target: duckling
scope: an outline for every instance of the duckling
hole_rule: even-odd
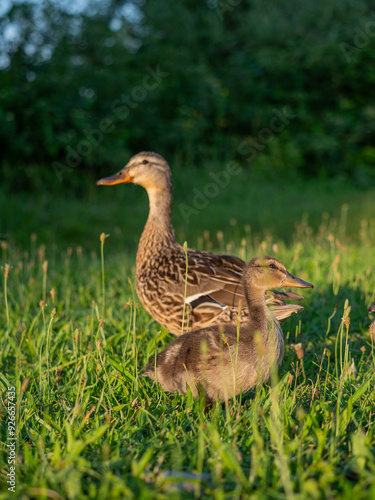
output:
[[[271,287],[291,287],[314,288],[311,284],[291,275],[280,261],[268,256],[264,258],[254,258],[245,266],[243,274],[243,286],[247,305],[248,315],[238,328],[233,324],[218,325],[186,333],[176,339],[146,367],[143,376],[148,377],[159,383],[165,391],[185,394],[189,385],[195,399],[198,395],[198,390],[202,389],[205,393],[207,402],[228,400],[241,392],[244,393],[257,384],[268,380],[273,367],[279,366],[283,358],[284,348],[283,334],[279,322],[267,305],[264,292]]]
[[[148,218],[139,243],[136,260],[136,289],[140,301],[148,313],[165,328],[175,335],[180,335],[184,332],[219,324],[232,323],[236,319],[239,303],[245,304],[244,293],[241,278],[245,263],[237,257],[187,249],[188,267],[186,293],[185,298],[186,266],[186,257],[184,249],[176,240],[171,220],[172,200],[172,179],[170,167],[164,157],[152,152],[141,152],[132,157],[126,166],[116,174],[97,181],[97,185],[112,185],[122,183],[132,183],[142,185],[148,192],[150,209]],[[270,291],[267,295],[267,303],[273,304],[273,312],[280,321],[303,309],[300,305],[286,304],[284,299],[303,299],[300,295],[289,292]],[[243,308],[241,312],[242,319],[247,315],[247,309]]]

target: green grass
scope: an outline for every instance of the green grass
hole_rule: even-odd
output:
[[[174,200],[173,219],[179,241],[187,240],[190,246],[199,246],[205,229],[209,231],[214,246],[218,244],[215,237],[218,231],[223,232],[224,242],[233,239],[238,243],[250,232],[252,236],[263,238],[268,231],[279,241],[291,243],[295,234],[295,226],[304,218],[315,231],[329,219],[334,230],[342,215],[342,205],[347,204],[349,209],[346,215],[347,235],[358,242],[360,222],[365,218],[369,225],[375,226],[375,186],[360,190],[348,181],[305,179],[271,181],[266,178],[259,179],[243,168],[240,175],[232,176],[228,185],[220,189],[216,197],[212,198],[204,209],[193,214],[187,223],[180,209],[182,203],[192,208],[197,190],[203,194],[207,184],[212,184],[211,173],[224,170],[225,162],[220,164],[200,165],[183,168],[178,165],[172,166],[174,185]],[[58,192],[49,193],[48,184],[31,193],[11,193],[3,184],[0,189],[0,240],[13,241],[17,246],[27,249],[30,244],[30,234],[35,233],[38,238],[38,243],[47,245],[49,253],[55,245],[65,247],[78,245],[89,251],[97,251],[97,237],[103,232],[111,235],[107,245],[107,254],[120,251],[135,251],[142,230],[148,214],[147,194],[143,188],[134,185],[96,186],[95,180],[87,175],[82,182],[85,186],[85,192],[79,194],[71,188],[70,180],[84,173],[77,170],[71,173]],[[103,171],[103,176],[114,172]]]
[[[325,196],[323,187],[315,198],[309,186],[305,199],[299,189],[285,187],[285,214],[277,213],[276,202],[260,204],[261,195],[277,187],[258,188],[259,204],[250,218],[258,217],[259,232],[242,226],[248,215],[237,208],[228,209],[226,192],[212,201],[206,211],[186,228],[177,221],[177,235],[190,236],[189,245],[234,253],[246,259],[263,252],[277,256],[294,274],[315,284],[314,290],[305,290],[304,311],[284,322],[285,356],[275,383],[264,385],[205,415],[200,402],[177,394],[167,394],[139,375],[150,357],[173,339],[171,335],[152,320],[139,304],[134,288],[135,236],[131,231],[140,232],[148,208],[131,202],[139,197],[146,202],[142,189],[120,186],[115,195],[102,192],[107,204],[99,208],[92,202],[90,216],[75,220],[75,237],[69,237],[71,223],[65,222],[63,237],[49,219],[41,223],[35,208],[26,227],[16,229],[19,212],[8,212],[8,245],[2,245],[0,304],[0,386],[2,395],[1,498],[54,498],[59,499],[106,498],[255,498],[314,498],[375,499],[375,351],[367,329],[371,320],[366,308],[375,298],[375,205],[367,192],[359,193],[347,186],[333,196]],[[7,386],[16,386],[18,443],[16,475],[17,495],[7,491],[7,417],[5,410]],[[102,270],[100,232],[112,233],[104,243],[104,276]],[[290,230],[286,238],[281,237],[276,221]],[[77,214],[90,197],[72,204]],[[312,221],[312,225],[298,212],[303,204]],[[298,359],[294,345],[302,342],[303,358]],[[55,213],[62,202],[58,198],[48,205]],[[5,289],[4,271],[7,263],[11,266]],[[229,213],[238,219],[236,225],[228,225]],[[128,228],[112,232],[111,225]],[[273,220],[269,231],[259,230]],[[216,203],[218,214],[210,219]],[[238,205],[245,207],[245,201],[239,197]],[[278,190],[277,199],[281,202],[283,193]],[[28,200],[18,198],[20,207]],[[17,202],[9,199],[9,209]],[[91,224],[96,213],[98,224]],[[81,238],[79,224],[84,225]],[[51,226],[52,236],[46,239]]]

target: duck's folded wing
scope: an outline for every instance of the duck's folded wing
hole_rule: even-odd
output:
[[[297,313],[303,310],[303,306],[294,304],[285,304],[281,305],[273,305],[270,307],[273,313],[278,320],[281,321],[291,316],[292,314]]]
[[[248,313],[242,283],[242,274],[245,263],[238,257],[213,254],[206,252],[196,252],[188,250],[188,269],[186,274],[186,258],[184,253],[179,251],[160,262],[158,266],[144,276],[137,276],[137,291],[146,309],[154,318],[173,333],[177,335],[181,335],[183,319],[189,330],[200,328],[211,325],[232,322],[237,315],[240,303],[242,304],[241,318],[246,318]],[[302,298],[296,294],[285,292],[276,292],[269,290],[266,295],[266,301],[274,311],[276,318],[282,320],[301,309],[301,306],[294,306],[285,304],[285,300]],[[184,299],[188,309],[183,308]]]
[[[281,291],[275,290],[266,291],[267,303],[281,305],[285,305],[285,300],[301,300],[305,298],[301,295],[291,292]]]
[[[208,322],[210,314],[214,317],[219,315],[225,308],[238,309],[240,302],[246,310],[245,297],[242,282],[242,274],[245,263],[239,258],[232,256],[192,252],[188,256],[188,269],[186,295],[186,302],[191,308],[194,313],[205,316]],[[293,313],[303,309],[301,306],[285,304],[285,300],[301,300],[302,296],[292,292],[269,290],[266,295],[266,301],[272,308],[274,313],[278,319],[284,319]],[[185,263],[185,276],[186,274],[186,261]]]
[[[188,258],[188,267],[187,284],[186,303],[190,304],[193,308],[203,304],[205,302],[233,308],[238,307],[240,302],[245,306],[245,299],[242,284],[242,275],[244,264],[242,260],[232,256],[220,255],[199,252],[190,252]]]

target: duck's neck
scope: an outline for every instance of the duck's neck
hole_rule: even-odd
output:
[[[172,197],[170,186],[162,186],[160,187],[151,187],[147,188],[149,200],[149,215],[139,243],[137,255],[137,271],[146,266],[152,266],[157,256],[162,256],[165,250],[170,249],[177,244],[175,237],[171,219]]]
[[[249,313],[249,320],[257,331],[260,331],[263,337],[268,338],[268,331],[269,319],[271,312],[268,308],[266,303],[265,294],[264,290],[254,286],[250,283],[246,283],[244,287],[245,295],[246,300]]]
[[[283,357],[284,343],[282,331],[278,321],[272,312],[267,306],[265,298],[265,290],[252,286],[247,283],[244,287],[248,308],[252,334],[254,335],[251,340],[258,345],[258,350],[261,344],[266,348],[265,357],[259,357],[263,372],[268,374],[267,370],[275,362],[279,365]],[[257,335],[261,335],[261,340]],[[265,362],[264,366],[261,364]]]

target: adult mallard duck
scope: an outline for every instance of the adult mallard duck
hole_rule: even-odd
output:
[[[177,391],[185,395],[188,385],[195,398],[200,388],[205,392],[207,402],[228,400],[241,392],[245,393],[259,382],[264,382],[269,379],[272,368],[280,365],[284,352],[283,334],[279,322],[268,307],[265,298],[265,291],[272,287],[294,286],[313,288],[311,284],[289,274],[281,262],[271,257],[265,257],[264,259],[254,258],[245,266],[243,273],[243,285],[248,313],[245,321],[241,321],[239,327],[232,324],[217,325],[187,333],[174,340],[156,359],[148,364],[143,375],[157,381],[167,393]]]
[[[139,243],[136,260],[136,288],[139,299],[149,314],[159,323],[175,335],[180,335],[184,332],[212,325],[232,322],[237,315],[240,303],[245,304],[245,298],[241,278],[245,263],[235,256],[218,254],[187,249],[188,263],[187,284],[185,293],[186,265],[186,256],[183,248],[176,240],[171,220],[172,198],[172,178],[170,168],[166,160],[158,154],[151,152],[141,152],[132,157],[126,166],[116,174],[97,181],[97,185],[112,185],[122,183],[132,183],[142,185],[148,192],[150,208],[149,215]],[[273,312],[278,320],[282,320],[303,309],[301,305],[285,304],[284,299],[302,299],[299,295],[291,293],[283,293],[272,291],[267,296],[267,302],[273,305]],[[243,307],[241,313],[242,318],[247,315],[247,309]],[[184,311],[184,296],[186,305]]]

